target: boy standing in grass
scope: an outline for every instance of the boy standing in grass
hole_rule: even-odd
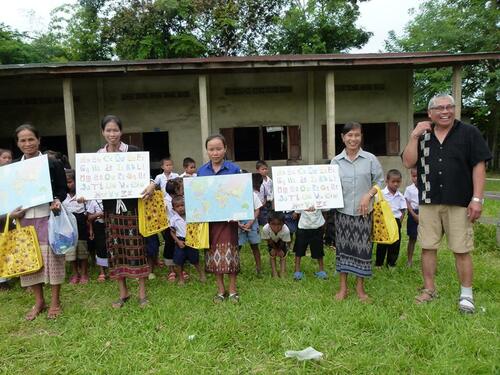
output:
[[[417,238],[418,230],[418,220],[419,222],[418,213],[419,203],[417,183],[417,169],[412,167],[410,171],[411,175],[412,184],[408,186],[405,190],[404,196],[407,204],[408,213],[407,226],[408,243],[407,248],[407,266],[411,267],[413,262],[413,258],[414,250]]]
[[[399,190],[402,180],[402,176],[400,171],[396,169],[390,169],[386,176],[386,186],[382,191],[384,197],[388,202],[391,207],[392,212],[396,220],[398,226],[399,236],[398,240],[392,244],[377,244],[375,267],[382,267],[387,257],[387,266],[391,267],[395,267],[399,255],[400,247],[401,225],[407,206],[405,198]]]
[[[269,168],[266,162],[262,160],[256,161],[256,168],[257,172],[262,176],[262,184],[259,191],[259,198],[261,199],[263,206],[260,211],[258,220],[260,225],[265,225],[267,222],[267,216],[268,212],[272,209],[273,193],[273,183],[271,179],[268,175],[269,171]]]
[[[268,222],[262,229],[262,239],[267,240],[272,272],[272,277],[284,277],[286,270],[286,262],[285,258],[288,250],[288,247],[291,241],[290,232],[284,221],[284,215],[282,212],[270,211],[268,215]],[[276,257],[280,258],[280,271],[278,275],[276,264]]]

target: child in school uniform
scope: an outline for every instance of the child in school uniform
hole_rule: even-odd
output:
[[[196,165],[195,160],[190,157],[186,157],[183,161],[183,165],[184,171],[179,177],[183,178],[186,177],[195,177],[197,176],[196,171]]]
[[[408,237],[407,254],[407,266],[411,267],[413,263],[413,258],[414,250],[417,238],[418,230],[418,226],[419,198],[417,184],[417,168],[411,168],[410,172],[411,176],[412,184],[408,186],[405,190],[404,195],[407,205],[408,214],[407,223],[407,233]]]
[[[183,268],[186,261],[187,261],[195,267],[198,272],[200,281],[205,283],[206,279],[204,270],[199,263],[199,251],[186,245],[185,242],[186,234],[185,207],[184,198],[181,196],[175,196],[172,200],[173,211],[170,220],[170,233],[175,243],[175,246],[173,259],[178,280],[178,285],[184,285],[186,279]]]
[[[327,275],[324,269],[324,264],[323,260],[324,256],[323,239],[323,228],[325,221],[322,210],[311,208],[306,210],[295,211],[296,216],[300,215],[298,223],[297,237],[294,245],[295,259],[295,268],[294,279],[298,281],[302,279],[304,275],[300,270],[301,258],[306,255],[306,251],[309,246],[311,253],[311,258],[318,260],[319,271],[314,274],[319,279],[327,279]]]
[[[87,223],[89,235],[89,240],[93,241],[95,252],[96,265],[100,267],[100,271],[96,281],[103,282],[106,280],[106,270],[108,267],[108,258],[106,246],[105,228],[104,219],[103,205],[101,200],[91,200],[86,203],[87,209]]]
[[[259,191],[259,197],[261,200],[263,205],[260,210],[258,219],[259,225],[263,225],[267,224],[267,220],[268,212],[272,210],[273,194],[273,184],[272,179],[268,176],[269,168],[266,162],[262,160],[256,161],[256,168],[257,172],[261,175],[263,179],[262,184]]]
[[[175,282],[176,280],[175,265],[173,260],[175,247],[175,243],[170,232],[171,228],[170,227],[161,233],[164,239],[164,248],[163,255],[164,265],[168,267],[168,271],[167,280],[170,282]],[[174,213],[172,202],[173,197],[179,195],[183,196],[183,186],[181,178],[170,179],[167,183],[166,182],[164,199],[168,217],[170,218]],[[185,279],[190,276],[184,271],[183,275]]]
[[[399,240],[392,244],[377,244],[375,267],[383,267],[385,260],[388,267],[395,267],[399,255],[401,231],[401,225],[407,206],[406,201],[402,193],[398,190],[402,181],[402,176],[400,171],[396,169],[392,169],[387,172],[386,179],[386,186],[382,191],[384,197],[390,205],[398,226],[399,236]]]
[[[163,171],[163,173],[157,175],[154,180],[156,184],[160,186],[161,190],[165,193],[165,190],[167,182],[168,181],[178,177],[180,176],[177,173],[173,172],[174,165],[172,159],[170,158],[163,158],[161,161],[161,168]]]
[[[258,173],[252,173],[253,196],[254,216],[253,220],[240,221],[238,224],[239,227],[238,232],[238,244],[240,249],[244,244],[249,243],[254,257],[257,276],[261,276],[261,258],[259,246],[260,242],[258,217],[260,208],[263,206],[258,194],[262,183],[262,176]]]
[[[284,215],[282,212],[270,211],[268,215],[268,222],[262,229],[262,233],[261,238],[267,241],[271,267],[272,271],[272,277],[284,277],[286,270],[286,259],[285,259],[291,239],[290,238],[290,232],[284,221]],[[280,269],[279,274],[277,271],[276,258],[280,258]]]
[[[76,249],[68,252],[65,255],[66,262],[71,263],[72,273],[73,273],[69,280],[70,284],[87,284],[89,280],[88,269],[88,255],[89,257],[87,241],[88,237],[86,203],[79,203],[76,195],[75,174],[75,170],[66,170],[66,178],[68,191],[66,199],[62,203],[67,212],[73,214],[76,219],[78,227],[78,240]]]

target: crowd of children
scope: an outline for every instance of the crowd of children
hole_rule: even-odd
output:
[[[309,247],[312,258],[318,261],[318,271],[314,274],[319,280],[328,278],[324,268],[324,244],[334,245],[332,210],[320,210],[312,208],[293,212],[273,212],[273,183],[269,175],[269,168],[265,161],[259,160],[256,164],[256,172],[252,173],[254,218],[250,220],[238,222],[238,246],[240,250],[245,244],[249,243],[255,262],[255,270],[258,277],[262,276],[262,266],[260,246],[262,240],[267,243],[272,277],[284,277],[286,273],[286,258],[295,234],[293,249],[295,256],[293,279],[302,280],[305,274],[301,271],[301,261]],[[183,285],[190,275],[185,268],[187,261],[197,270],[200,281],[206,282],[205,269],[200,263],[200,252],[186,245],[186,225],[182,178],[196,177],[196,161],[188,156],[183,161],[183,174],[175,174],[173,159],[167,158],[161,160],[161,168],[163,172],[157,175],[154,180],[164,194],[164,199],[170,223],[169,228],[162,233],[163,240],[161,245],[158,235],[146,237],[147,258],[150,269],[149,279],[155,278],[155,267],[168,267],[167,280]],[[75,196],[75,170],[66,170],[68,194],[62,205],[77,218],[79,241],[75,250],[64,255],[71,268],[70,284],[87,284],[89,280],[88,253],[95,255],[95,263],[99,268],[97,282],[104,282],[107,276],[108,259],[102,200],[95,200],[79,203]],[[408,242],[407,255],[407,265],[412,266],[418,226],[418,191],[416,185],[416,169],[410,170],[412,183],[403,194],[399,191],[402,180],[401,172],[392,168],[387,174],[383,194],[391,207],[400,231],[404,216],[408,211],[407,228]],[[395,267],[399,254],[400,240],[391,245],[377,245],[375,267],[381,267],[385,264],[389,267]],[[0,165],[9,164],[12,159],[12,151],[0,149]],[[0,278],[0,289],[8,287],[7,280]],[[163,245],[163,253],[160,257],[160,246]]]

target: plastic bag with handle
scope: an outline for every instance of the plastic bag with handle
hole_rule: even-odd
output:
[[[56,215],[51,211],[48,224],[49,245],[54,253],[57,255],[63,255],[70,251],[75,250],[78,240],[78,228],[76,218],[72,213],[68,213],[62,205],[58,215]]]

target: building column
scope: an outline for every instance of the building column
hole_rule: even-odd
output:
[[[211,126],[210,121],[210,108],[209,85],[209,77],[206,75],[201,75],[198,77],[199,89],[200,111],[201,140],[202,153],[204,162],[208,162],[208,157],[205,151],[205,141],[209,134]]]
[[[461,120],[461,108],[462,102],[461,104],[462,96],[462,66],[453,66],[452,83],[452,95],[454,99],[455,103],[455,115],[456,119]]]
[[[327,136],[327,146],[328,158],[331,159],[336,156],[335,143],[335,87],[334,72],[328,72],[326,76],[326,114]]]
[[[315,164],[315,153],[316,149],[315,140],[315,104],[314,97],[315,93],[314,86],[314,72],[311,71],[307,73],[307,164]]]
[[[414,112],[413,97],[414,93],[413,86],[413,78],[414,72],[411,68],[407,73],[407,121],[406,125],[400,124],[400,153],[404,148],[409,138],[409,136],[413,130],[414,126]]]
[[[69,161],[72,167],[75,168],[76,139],[75,119],[74,110],[72,79],[70,78],[64,78],[63,81],[63,99],[64,105],[65,123],[66,135],[68,154]]]

